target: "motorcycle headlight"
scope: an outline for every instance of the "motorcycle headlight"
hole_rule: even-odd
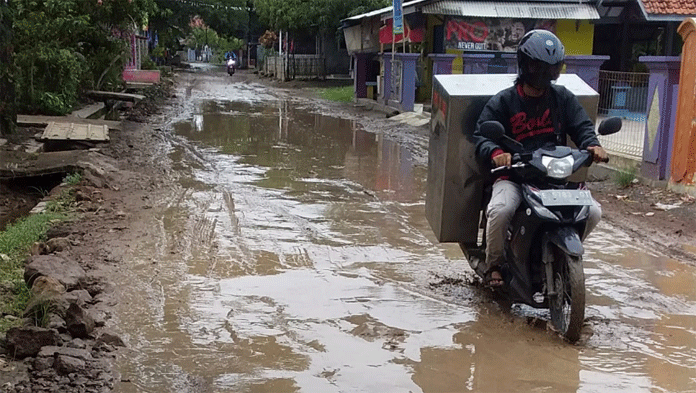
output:
[[[234,65],[234,60],[230,59],[227,61],[228,66],[229,65]]]
[[[548,176],[554,178],[559,179],[563,179],[569,177],[572,173],[574,162],[573,156],[569,156],[564,157],[560,158],[556,158],[548,156],[542,156],[542,163],[546,168]]]

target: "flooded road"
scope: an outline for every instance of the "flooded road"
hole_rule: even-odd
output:
[[[398,125],[386,119],[357,117],[331,106],[258,84],[234,81],[221,72],[217,75],[185,74],[177,94],[181,101],[161,127],[170,137],[168,157],[176,171],[170,193],[154,196],[151,231],[130,247],[129,276],[123,278],[124,298],[119,310],[121,332],[129,345],[118,361],[123,381],[116,387],[119,392],[492,392],[677,392],[696,391],[696,274],[692,267],[633,246],[629,237],[603,224],[588,238],[585,270],[588,295],[585,332],[578,346],[567,345],[526,309],[502,310],[485,292],[465,283],[472,274],[457,245],[437,243],[424,216],[427,156],[427,129]]]

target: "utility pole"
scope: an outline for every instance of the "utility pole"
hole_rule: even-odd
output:
[[[11,78],[13,65],[13,19],[10,0],[0,0],[0,135],[8,135],[14,132],[16,123],[16,109],[15,86]]]

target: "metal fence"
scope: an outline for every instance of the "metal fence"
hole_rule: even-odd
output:
[[[317,78],[322,79],[326,77],[325,58],[319,55],[308,54],[310,55],[290,55],[288,62],[288,77],[292,79],[303,78],[307,78],[312,79]]]
[[[290,79],[324,79],[326,76],[325,57],[318,55],[290,55],[287,59],[282,59],[277,54],[272,56],[265,56],[261,71],[265,75],[269,75],[281,80]]]
[[[617,116],[623,118],[623,126],[621,132],[608,136],[600,136],[600,142],[607,151],[632,158],[642,158],[647,118],[648,91],[649,73],[639,73],[608,71],[600,71],[598,84],[599,100],[597,125],[603,118]]]

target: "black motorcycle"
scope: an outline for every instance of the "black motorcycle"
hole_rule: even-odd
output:
[[[574,149],[567,146],[550,146],[531,151],[523,151],[520,143],[505,135],[503,126],[498,122],[491,121],[481,124],[481,133],[488,138],[506,147],[513,153],[512,166],[494,168],[491,172],[508,171],[511,179],[521,185],[523,199],[511,222],[506,234],[504,254],[505,260],[501,268],[507,298],[514,303],[523,303],[535,308],[549,308],[552,326],[566,339],[571,342],[578,341],[584,320],[585,306],[585,290],[582,260],[584,250],[581,238],[589,215],[589,207],[593,201],[589,191],[568,180],[570,176],[593,162],[593,155],[591,151]],[[479,262],[486,256],[483,249],[467,249],[463,248],[468,260],[478,275],[485,277]],[[601,136],[618,132],[622,126],[620,118],[610,118],[601,123],[598,132]]]
[[[226,63],[226,67],[227,73],[231,76],[235,73],[236,61],[235,59],[229,58]]]

